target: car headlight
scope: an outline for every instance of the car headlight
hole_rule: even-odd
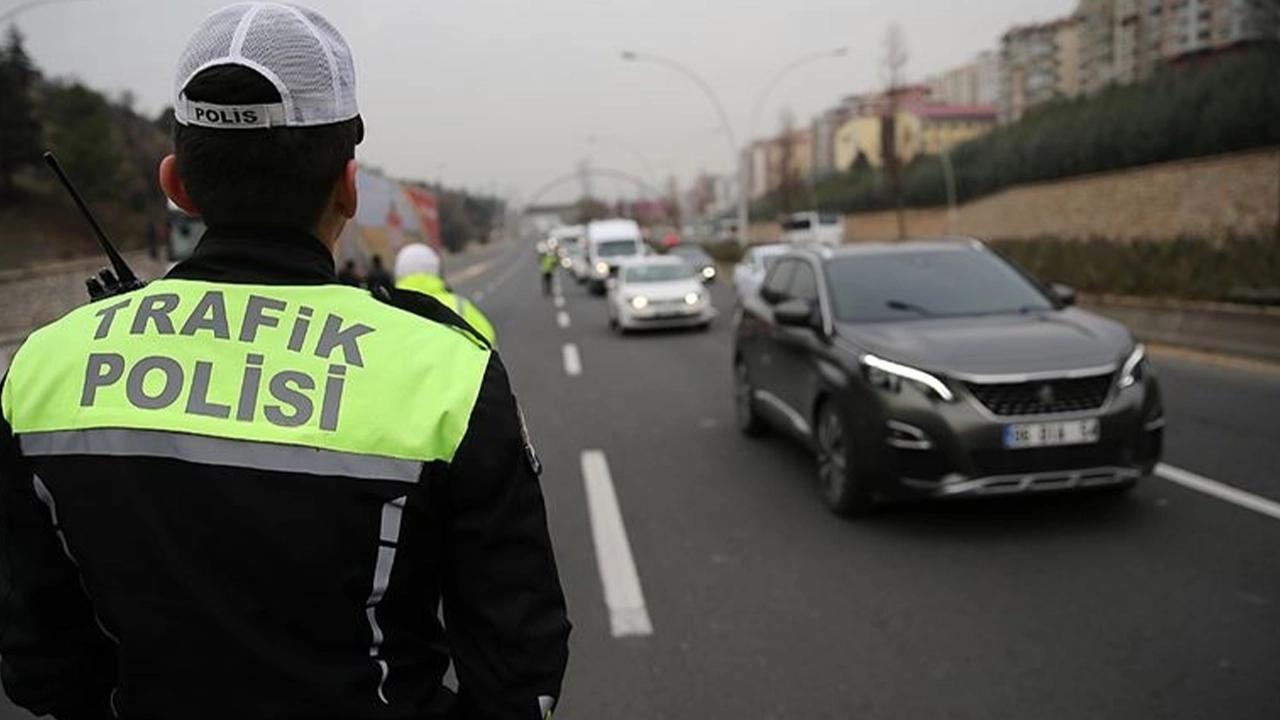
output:
[[[697,305],[702,299],[702,295],[696,292],[692,292],[687,294],[684,298],[685,303],[690,306]]]
[[[865,354],[861,358],[868,382],[873,385],[895,393],[900,389],[902,380],[911,381],[934,394],[946,403],[955,400],[954,394],[940,378],[919,369],[884,359],[871,354]]]
[[[702,276],[706,279],[710,280],[716,276],[717,272],[716,268],[712,266],[707,266],[702,269]]]
[[[639,296],[632,297],[629,302],[632,307],[637,310],[642,310],[649,306],[649,301],[647,297],[641,295]]]
[[[561,266],[565,269],[570,269],[573,263],[571,259],[567,257],[561,258]]]
[[[1138,342],[1122,366],[1119,382],[1119,388],[1124,389],[1139,383],[1144,379],[1146,372],[1145,346]]]
[[[609,264],[603,261],[598,261],[594,266],[597,273],[603,275],[607,275],[609,271]]]

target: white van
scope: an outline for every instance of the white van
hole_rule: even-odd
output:
[[[590,271],[589,278],[591,291],[601,296],[605,292],[607,280],[616,273],[619,265],[623,260],[646,256],[646,248],[640,226],[634,220],[620,219],[611,219],[590,222],[587,227],[587,251],[586,258]]]
[[[781,242],[793,244],[817,244],[831,246],[838,246],[844,244],[844,218],[838,214],[809,211],[796,213],[786,216],[781,221],[782,231]]]

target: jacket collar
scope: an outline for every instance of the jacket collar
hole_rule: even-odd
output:
[[[400,289],[411,290],[431,295],[447,293],[448,289],[442,278],[436,275],[428,273],[413,273],[403,277],[396,282],[396,287]]]
[[[167,274],[167,278],[251,284],[306,285],[338,283],[333,256],[325,245],[310,233],[292,228],[257,225],[222,225],[209,228],[201,238],[190,258],[178,264]]]

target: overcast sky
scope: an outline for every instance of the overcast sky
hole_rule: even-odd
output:
[[[358,157],[393,174],[525,196],[590,155],[594,164],[644,176],[691,178],[699,170],[718,172],[729,169],[729,149],[711,105],[690,82],[661,66],[622,62],[619,51],[629,49],[672,57],[695,69],[719,93],[740,141],[746,137],[751,109],[770,78],[788,62],[813,51],[848,46],[849,57],[809,65],[786,77],[765,105],[757,135],[778,130],[782,108],[790,108],[802,122],[847,94],[881,86],[882,41],[889,23],[901,23],[909,48],[908,78],[917,80],[992,48],[1009,25],[1049,19],[1071,11],[1075,0],[599,0],[313,0],[309,3],[342,29],[356,57],[359,103],[369,132]],[[170,102],[173,68],[185,40],[206,14],[227,3],[216,0],[66,0],[28,10],[17,17],[35,61],[46,74],[77,77],[101,91],[135,93],[140,109],[151,114]],[[632,194],[632,190],[610,179],[596,183],[599,195]],[[19,5],[19,0],[0,0],[0,12]],[[573,196],[577,188],[570,186],[550,198]]]

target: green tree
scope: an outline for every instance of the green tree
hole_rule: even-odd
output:
[[[86,196],[120,201],[130,184],[124,170],[123,143],[111,106],[103,96],[77,82],[67,84],[53,83],[45,87],[40,108],[50,146],[70,173],[76,178],[77,184]]]
[[[10,26],[4,45],[0,49],[0,204],[13,200],[16,192],[14,180],[18,172],[39,161],[41,136],[34,100],[34,89],[39,77],[23,47],[23,39],[16,27]]]

